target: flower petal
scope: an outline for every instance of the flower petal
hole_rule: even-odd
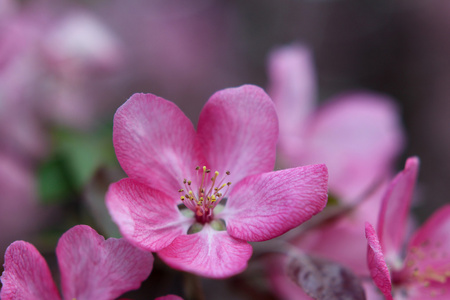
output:
[[[428,282],[411,282],[408,286],[407,290],[408,300],[422,300],[426,299],[435,300],[446,300],[450,299],[450,280],[443,283],[434,281]]]
[[[103,300],[114,299],[128,291],[139,288],[140,284],[149,276],[153,263],[153,256],[133,246],[123,239],[110,238],[106,240],[93,229],[85,225],[78,225],[67,231],[59,240],[56,251],[61,274],[61,282],[64,299],[92,299]]]
[[[313,165],[255,175],[244,179],[236,185],[230,195],[224,211],[216,217],[225,219],[228,232],[231,236],[248,241],[262,241],[274,238],[303,223],[322,210],[327,202],[327,183],[328,173],[325,165]]]
[[[366,93],[348,93],[330,100],[327,104],[323,105],[311,119],[305,130],[304,151],[297,151],[298,164],[306,164],[325,163],[329,169],[330,175],[329,184],[331,193],[343,201],[350,202],[357,200],[386,175],[390,176],[392,172],[391,167],[394,159],[402,148],[404,137],[398,116],[398,112],[393,102],[388,98],[382,95]]]
[[[275,103],[279,119],[280,132],[279,141],[281,149],[288,158],[295,157],[302,146],[301,142],[306,119],[312,111],[316,100],[316,85],[314,65],[312,59],[312,55],[309,49],[299,44],[295,44],[275,49],[270,55],[268,63],[268,71],[270,80],[269,93]]]
[[[135,245],[153,252],[159,251],[169,245],[178,236],[186,233],[193,220],[186,218],[179,212],[177,207],[169,197],[157,190],[148,187],[132,179],[127,178],[110,185],[109,189],[106,195],[106,204],[111,215],[114,221],[119,227],[120,231],[125,238]]]
[[[407,224],[411,200],[417,177],[419,165],[419,159],[416,157],[410,157],[406,162],[404,170],[399,173],[392,181],[383,199],[379,216],[377,230],[378,236],[387,261],[391,262],[398,261],[401,250],[404,245],[405,237],[404,235]]]
[[[392,287],[390,275],[384,258],[379,240],[376,233],[374,229],[370,223],[366,223],[365,227],[365,231],[366,237],[368,243],[367,252],[367,263],[373,280],[375,284],[381,291],[383,293],[387,300],[393,299],[391,293]]]
[[[250,259],[252,252],[252,247],[244,241],[236,239],[228,235],[226,231],[216,231],[206,224],[200,232],[190,235],[182,235],[175,239],[171,245],[158,252],[158,256],[166,263],[173,268],[193,273],[204,277],[217,278],[226,278],[237,274],[246,269],[248,260]]]
[[[386,189],[387,184],[384,184],[365,199],[359,203],[350,211],[321,224],[302,233],[290,242],[306,253],[327,259],[339,263],[352,270],[355,274],[363,276],[369,276],[369,270],[366,263],[367,259],[366,255],[367,241],[364,235],[364,228],[366,221],[372,224],[377,222],[378,214],[381,204],[382,197]]]
[[[236,182],[249,175],[271,171],[275,164],[276,144],[278,137],[278,121],[274,106],[270,98],[261,88],[250,85],[245,85],[240,87],[227,89],[216,92],[205,105],[200,115],[198,127],[198,135],[208,162],[213,169],[221,172],[230,171],[231,175],[227,178],[232,182]]]
[[[4,271],[1,277],[1,281],[3,286],[0,293],[0,298],[4,300],[22,299],[27,300],[44,300],[61,299],[47,264],[44,259],[38,251],[32,244],[22,241],[16,241],[7,248],[5,255]]]
[[[450,276],[450,263],[449,259],[450,255],[450,205],[446,205],[433,214],[427,221],[414,235],[410,243],[406,260],[406,266],[417,280],[422,284],[426,282],[436,281],[441,284],[448,280]]]
[[[206,164],[202,157],[194,128],[190,121],[175,104],[151,94],[135,94],[118,109],[114,117],[113,140],[117,157],[122,167],[129,177],[145,183],[151,187],[161,190],[174,197],[174,202],[179,200],[177,192],[181,187],[183,179],[195,174],[195,166]]]

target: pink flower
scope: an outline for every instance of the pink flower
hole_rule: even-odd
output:
[[[367,242],[364,236],[364,225],[366,221],[376,222],[377,214],[386,184],[383,184],[360,203],[350,210],[338,216],[300,233],[288,238],[288,242],[300,251],[313,256],[322,258],[339,264],[348,269],[361,278],[367,278],[370,274],[366,261]],[[282,299],[296,300],[311,299],[303,290],[300,286],[296,284],[288,274],[289,265],[292,259],[291,257],[284,255],[277,255],[270,258],[267,262],[268,277],[270,281],[272,289]],[[368,295],[373,292],[374,288],[373,284],[362,282],[365,290],[367,299],[375,299]]]
[[[190,121],[173,103],[150,94],[134,94],[115,114],[113,139],[117,157],[122,167],[129,177],[111,185],[106,197],[107,205],[113,219],[118,225],[124,237],[137,246],[155,252],[171,267],[208,277],[222,278],[234,275],[244,270],[252,253],[252,248],[246,241],[265,241],[280,235],[304,222],[324,208],[327,197],[327,170],[325,165],[314,165],[272,172],[275,161],[275,149],[278,136],[278,122],[273,103],[264,91],[256,86],[247,85],[241,87],[222,90],[212,96],[202,110],[196,132]]]
[[[419,160],[414,157],[408,159],[404,170],[398,174],[392,182],[383,202],[376,233],[370,222],[366,224],[366,235],[369,246],[367,260],[372,278],[387,299],[393,299],[392,290],[396,300],[398,296],[404,299],[448,299],[450,295],[450,263],[449,259],[450,251],[450,239],[448,234],[450,227],[450,205],[446,205],[433,214],[424,225],[413,234],[406,248],[405,232],[407,225],[407,219],[413,191],[416,181],[419,164]],[[406,258],[401,254],[406,253]]]
[[[392,102],[384,96],[365,92],[352,92],[333,98],[317,110],[315,101],[317,92],[312,58],[309,50],[301,45],[293,45],[277,49],[270,55],[269,64],[270,90],[280,117],[280,134],[279,147],[281,154],[280,161],[289,167],[308,163],[325,162],[330,171],[329,192],[342,202],[352,205],[352,209],[320,225],[289,238],[289,243],[306,253],[338,263],[362,277],[369,275],[369,271],[366,265],[366,252],[367,242],[364,236],[364,225],[366,221],[375,222],[387,181],[391,174],[391,163],[402,147],[403,135],[399,122],[396,109]],[[286,299],[311,299],[286,274],[286,262],[291,261],[279,255],[269,265],[271,282],[277,294]],[[370,292],[372,287],[365,284],[366,292]]]
[[[3,257],[4,252],[9,244],[17,239],[24,239],[34,235],[48,223],[49,217],[57,211],[49,207],[44,207],[38,202],[33,173],[31,167],[21,162],[16,158],[11,155],[7,155],[0,151],[0,189],[1,193],[0,200],[0,256]],[[0,257],[0,266],[2,261]]]
[[[380,181],[391,175],[391,167],[393,160],[402,148],[404,138],[395,105],[387,96],[366,92],[348,92],[332,99],[316,110],[316,86],[313,63],[309,50],[299,44],[276,49],[270,56],[269,63],[270,93],[275,103],[280,120],[280,137],[279,146],[284,164],[289,167],[320,162],[326,164],[330,173],[329,186],[331,194],[346,203],[353,202],[364,196],[366,192]]]
[[[75,299],[82,300],[97,299],[115,299],[125,292],[138,288],[143,280],[147,278],[151,271],[153,263],[152,255],[136,248],[124,240],[112,238],[106,240],[87,225],[78,225],[63,234],[58,243],[56,253],[60,270],[63,299],[71,300]],[[2,300],[17,299],[31,300],[40,299],[50,300],[55,299],[61,299],[57,288],[52,278],[49,268],[44,259],[32,244],[22,241],[16,241],[9,246],[5,255],[5,269],[1,277],[2,285],[0,295]]]

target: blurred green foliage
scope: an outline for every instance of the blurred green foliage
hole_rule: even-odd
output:
[[[38,190],[41,201],[45,204],[63,203],[69,199],[74,195],[78,195],[89,181],[99,167],[106,166],[117,165],[117,161],[115,155],[112,143],[112,126],[103,127],[91,132],[81,132],[70,129],[60,128],[55,129],[52,133],[52,152],[39,166],[37,175],[38,179]]]

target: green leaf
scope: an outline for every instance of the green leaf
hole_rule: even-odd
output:
[[[56,155],[51,157],[40,165],[38,169],[37,175],[38,193],[40,198],[44,204],[50,204],[57,203],[61,202],[60,199],[64,199],[72,193],[73,189],[71,185],[63,159],[60,156]]]

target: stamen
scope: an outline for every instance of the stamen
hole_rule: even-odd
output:
[[[180,198],[187,208],[194,212],[197,222],[202,224],[210,222],[214,219],[214,210],[219,203],[224,197],[224,195],[228,192],[231,182],[226,182],[225,179],[230,174],[229,170],[225,172],[226,175],[219,179],[219,172],[217,171],[213,172],[205,166],[196,166],[197,176],[197,181],[195,181],[193,186],[191,180],[184,179],[183,182],[185,188],[178,191],[185,195],[180,197]],[[201,180],[199,179],[201,169]]]

